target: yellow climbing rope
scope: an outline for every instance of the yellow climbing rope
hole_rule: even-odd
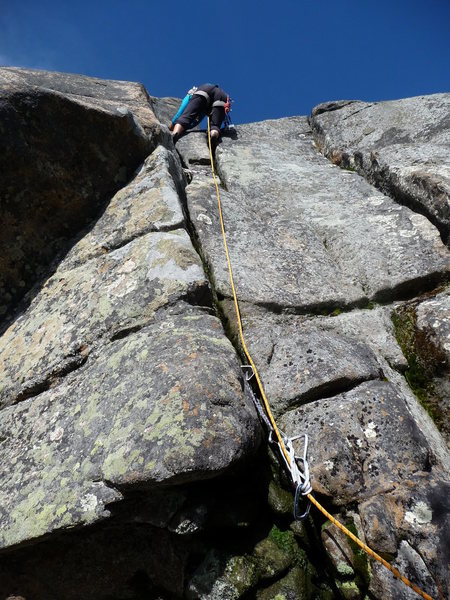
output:
[[[219,216],[230,281],[232,292],[240,339],[244,354],[252,368],[264,406],[268,418],[276,436],[280,448],[288,465],[289,465],[291,460],[280,432],[274,418],[268,401],[256,366],[246,346],[234,282],[223,218],[219,189],[216,177],[211,142],[210,120],[208,116],[208,142],[211,166],[217,197]],[[311,493],[307,493],[306,497],[320,512],[370,556],[385,566],[396,577],[420,596],[427,600],[433,600],[431,596],[427,594],[401,574],[399,571],[369,547],[337,520],[313,497]]]

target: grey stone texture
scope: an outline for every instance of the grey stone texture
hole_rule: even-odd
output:
[[[9,546],[38,537],[60,528],[95,522],[109,514],[104,506],[122,497],[118,489],[126,486],[194,481],[216,475],[255,449],[259,438],[258,424],[251,405],[242,395],[239,366],[230,343],[224,338],[221,326],[215,317],[197,311],[190,314],[167,315],[155,323],[107,346],[96,360],[91,359],[83,369],[78,370],[54,388],[2,411],[2,464],[8,463],[8,469],[3,473],[1,493],[1,547]]]
[[[332,498],[336,504],[343,504],[380,494],[416,471],[426,471],[431,460],[425,439],[406,409],[405,402],[394,386],[381,380],[361,384],[350,391],[325,400],[316,401],[284,414],[279,424],[289,437],[306,430],[310,438],[309,460],[316,491]],[[396,442],[402,438],[401,446]]]
[[[401,509],[407,515],[411,489],[419,493],[421,483],[435,481],[436,496],[445,504],[443,483],[448,460],[443,441],[428,432],[434,428],[410,391],[399,382],[399,375],[408,365],[395,339],[391,317],[392,303],[418,294],[448,279],[449,255],[434,225],[423,216],[381,194],[357,174],[337,168],[318,154],[305,118],[293,118],[238,127],[238,140],[224,137],[215,154],[227,240],[248,349],[253,356],[280,427],[289,435],[309,433],[313,488],[336,505],[360,504],[384,494],[394,487],[402,498]],[[187,157],[194,177],[186,192],[189,214],[234,341],[240,347],[218,216],[216,195],[208,168],[202,166],[203,151],[191,143]],[[446,524],[441,520],[435,528],[420,524],[422,546],[444,539]],[[444,573],[430,554],[427,561],[428,579]],[[364,593],[351,582],[341,582],[343,595]],[[397,525],[392,523],[395,556],[402,537]],[[373,306],[374,300],[388,305]]]
[[[1,67],[2,83],[10,88],[20,91],[30,86],[60,94],[87,107],[125,114],[124,108],[135,115],[139,123],[148,133],[152,133],[158,121],[152,109],[148,92],[142,84],[134,82],[102,79],[80,75],[23,68]]]
[[[157,143],[160,127],[148,103],[142,85],[123,82],[108,82],[91,78],[23,69],[1,68],[0,131],[2,146],[0,157],[0,218],[2,225],[0,240],[1,269],[0,280],[0,319],[4,316],[44,274],[52,260],[69,249],[71,238],[97,216],[106,202],[128,179]]]
[[[40,285],[36,285],[18,317],[5,327],[0,346],[2,427],[1,448],[2,464],[7,465],[2,474],[1,491],[2,547],[12,547],[69,528],[99,522],[110,516],[109,504],[123,501],[131,489],[178,485],[215,477],[252,456],[261,440],[258,420],[248,396],[243,391],[243,379],[236,354],[212,308],[211,291],[200,260],[187,233],[181,198],[185,181],[178,156],[161,145],[154,148],[138,122],[144,149],[142,162],[128,183],[113,196],[103,212],[88,220],[89,226],[72,232],[71,247]],[[117,98],[133,105],[136,93],[141,103],[146,97],[136,84],[101,83],[65,75],[7,71],[4,75],[22,98],[46,93],[80,108],[78,127],[91,124],[90,113],[106,115],[111,121],[135,117],[111,115],[111,102]],[[23,218],[22,227],[36,228],[32,213]],[[105,97],[93,91],[97,85],[106,89]],[[112,159],[108,165],[115,172],[120,168]],[[93,128],[92,135],[103,137],[102,130]],[[160,124],[152,116],[152,126],[157,132]],[[51,135],[45,142],[54,151]],[[125,137],[115,145],[127,147]],[[147,104],[146,115],[154,115]],[[78,205],[85,223],[87,216]],[[92,176],[99,177],[92,164]]]
[[[8,595],[95,599],[122,598],[320,598],[410,597],[383,567],[362,558],[329,522],[319,533],[312,520],[304,527],[292,521],[293,493],[271,452],[263,453],[260,423],[241,367],[243,351],[237,331],[205,131],[188,132],[174,147],[166,127],[180,100],[151,98],[142,85],[18,69],[1,69],[0,127],[16,160],[9,183],[15,194],[1,197],[0,210],[22,229],[24,239],[12,244],[17,285],[5,260],[0,265],[8,314],[0,339],[0,528],[0,590]],[[448,455],[444,440],[404,380],[410,366],[396,339],[391,314],[414,304],[416,330],[431,341],[448,363],[448,288],[450,261],[437,208],[445,185],[446,95],[371,105],[354,102],[330,103],[314,110],[312,118],[296,117],[239,126],[234,137],[224,134],[214,156],[233,273],[246,339],[280,428],[289,436],[307,432],[313,491],[332,513],[353,524],[359,535],[431,595],[447,588]],[[427,166],[425,197],[407,203],[364,172],[364,148],[385,157],[401,156],[399,181],[418,177],[410,163],[417,143],[420,170]],[[339,167],[333,144],[339,133],[352,148],[362,117],[367,118],[351,163],[369,179]],[[40,116],[42,145],[29,144],[30,172],[23,171],[19,152]],[[21,277],[36,255],[40,271],[34,279]],[[42,229],[35,207],[40,205],[54,228]],[[51,122],[70,126],[67,145]],[[74,153],[91,165],[73,171]],[[54,198],[44,195],[50,170],[54,192]],[[68,225],[63,243],[57,236],[62,223]],[[398,133],[399,110],[407,134]],[[321,542],[331,561],[316,553]],[[319,153],[316,141],[332,160]]]
[[[448,241],[450,230],[450,94],[446,93],[377,103],[354,102],[326,103],[315,107],[311,114],[311,122],[318,145],[334,163],[356,170],[386,193],[424,214],[439,228],[444,241]]]
[[[450,290],[445,292],[437,295],[432,299],[421,302],[417,308],[417,321],[416,325],[419,330],[428,334],[433,341],[441,350],[445,356],[448,364],[442,367],[450,366]]]
[[[208,287],[200,261],[185,231],[181,229],[173,232],[151,233],[138,238],[116,250],[89,261],[73,269],[65,269],[64,263],[46,283],[25,312],[9,327],[1,338],[0,363],[3,374],[0,395],[1,406],[15,403],[56,383],[59,375],[72,370],[84,362],[95,346],[140,327],[151,321],[158,310],[182,299],[189,300],[208,294]]]
[[[382,370],[374,354],[364,342],[333,331],[324,330],[322,323],[328,319],[317,319],[307,320],[296,317],[279,316],[272,320],[268,315],[258,319],[246,320],[245,330],[251,355],[257,357],[257,365],[264,377],[265,389],[270,399],[273,412],[278,416],[299,405],[334,394],[339,390],[351,388],[364,381],[379,378]]]
[[[403,296],[446,277],[450,267],[448,251],[443,245],[435,228],[423,217],[396,203],[376,190],[355,173],[345,173],[316,152],[306,118],[290,118],[240,126],[237,140],[224,138],[216,153],[218,169],[224,189],[221,194],[231,259],[235,273],[235,283],[241,301],[296,312],[311,312],[339,307],[352,307],[372,301],[385,301]],[[218,292],[225,297],[231,295],[217,214],[215,192],[209,176],[195,177],[187,190],[189,211]]]
[[[93,227],[91,226],[80,234],[80,240],[69,252],[64,261],[65,267],[77,265],[88,259],[119,247],[150,231],[169,231],[183,227],[184,218],[178,190],[182,189],[185,180],[180,175],[181,169],[177,156],[162,146],[158,146],[137,170],[129,184],[119,190],[113,197]]]

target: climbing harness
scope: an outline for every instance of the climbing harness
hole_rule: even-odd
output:
[[[425,600],[433,600],[431,596],[427,594],[401,574],[398,570],[370,548],[329,513],[312,495],[312,489],[309,479],[309,470],[306,457],[307,453],[308,439],[306,433],[290,438],[278,429],[268,401],[256,366],[246,346],[234,282],[223,218],[219,189],[215,173],[214,162],[211,140],[210,120],[208,116],[208,141],[212,174],[216,191],[219,217],[227,263],[230,282],[241,345],[249,364],[242,367],[244,371],[247,385],[250,390],[249,381],[254,375],[263,403],[263,407],[252,391],[252,398],[258,412],[269,430],[269,441],[276,443],[285,464],[290,474],[295,489],[294,516],[300,520],[305,519],[309,511],[310,503],[302,515],[298,515],[298,506],[301,496],[306,497],[320,512],[370,556],[385,566],[391,573]],[[293,446],[293,442],[300,437],[304,437],[303,457],[296,456]]]
[[[225,114],[228,114],[230,111],[230,99],[228,95],[227,96],[227,101],[217,100],[212,103],[212,107],[223,107],[225,110]]]
[[[208,107],[211,106],[211,108],[216,107],[224,107],[226,115],[230,110],[230,105],[231,105],[229,96],[227,94],[227,99],[226,101],[218,100],[214,101],[211,105],[211,99],[209,95],[206,91],[196,89],[193,93],[193,95],[199,95],[203,97],[207,100],[208,106]]]

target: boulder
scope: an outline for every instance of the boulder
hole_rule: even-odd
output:
[[[311,114],[311,123],[318,145],[333,162],[347,168],[355,169],[378,187],[397,201],[406,204],[429,218],[440,231],[444,242],[448,241],[450,230],[450,162],[449,156],[450,136],[450,94],[446,93],[377,103],[354,102],[326,103],[315,107]]]
[[[318,154],[312,142],[307,120],[301,117],[239,126],[237,141],[224,137],[216,152],[217,167],[222,182],[221,199],[236,287],[240,301],[266,307],[277,312],[317,312],[363,305],[370,301],[389,301],[432,286],[446,277],[450,268],[449,254],[435,229],[427,220],[379,193],[356,174],[340,170]],[[216,193],[206,173],[198,169],[186,191],[190,216],[218,293],[226,298],[231,295],[217,211]]]
[[[93,259],[75,268],[65,268],[64,261],[32,301],[29,308],[6,331],[0,340],[0,363],[3,376],[0,393],[0,401],[2,406],[16,403],[56,384],[61,377],[83,364],[92,350],[143,326],[155,318],[157,310],[183,299],[194,304],[208,298],[209,290],[200,261],[185,231],[180,229],[172,232],[157,232],[144,235],[113,251]]]
[[[1,68],[2,96],[0,102],[0,130],[3,146],[0,162],[0,169],[3,174],[0,186],[0,218],[3,224],[0,240],[0,314],[4,315],[42,277],[52,260],[70,247],[72,237],[96,217],[114,192],[123,186],[157,143],[157,123],[141,87],[134,84],[106,83],[86,77],[17,69]],[[145,116],[141,124],[132,111],[142,112]]]
[[[118,110],[123,114],[127,111],[133,113],[139,123],[149,135],[154,133],[157,120],[152,109],[151,100],[145,87],[140,83],[125,81],[109,80],[68,73],[54,72],[32,69],[8,67],[1,69],[2,83],[14,86],[17,90],[27,85],[59,93],[70,99],[90,107],[114,112]]]
[[[21,403],[2,409],[1,440],[2,463],[9,465],[3,472],[0,496],[1,547],[11,546],[62,528],[91,523],[109,516],[107,505],[122,498],[122,490],[130,486],[153,487],[159,484],[175,484],[213,477],[254,452],[259,440],[259,425],[252,404],[242,393],[240,369],[231,345],[224,337],[220,321],[197,310],[184,314],[168,313],[156,322],[125,338],[109,343],[96,358],[90,358],[84,367],[65,377],[59,385]]]

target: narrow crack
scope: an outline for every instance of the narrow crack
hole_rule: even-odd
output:
[[[414,212],[423,216],[437,229],[443,243],[448,246],[450,242],[450,226],[440,221],[439,217],[433,213],[433,206],[430,208],[411,192],[404,191],[399,187],[397,175],[388,164],[380,165],[375,152],[365,151],[365,155],[362,151],[347,152],[337,147],[324,149],[323,142],[325,135],[321,124],[309,122],[314,136],[315,146],[320,154],[329,160],[332,164],[337,165],[344,171],[352,170],[368,183],[373,186],[399,205],[405,206]],[[439,188],[439,184],[431,182],[430,184],[426,178],[422,179],[417,175],[414,183],[424,189],[429,184],[437,188],[434,192],[436,196],[445,195],[445,190]],[[370,105],[352,113],[343,119],[344,120],[375,104]],[[364,159],[370,159],[370,167],[364,165]],[[363,133],[362,135],[356,143],[364,137]],[[333,160],[333,156],[340,158]]]
[[[342,119],[342,121],[346,120],[355,115],[375,105],[375,103],[371,103],[367,105],[362,107],[359,109],[351,113]]]
[[[272,345],[271,349],[267,358],[267,366],[270,366],[271,363],[275,352],[276,344],[274,343],[272,343]]]
[[[125,338],[144,329],[149,326],[158,321],[160,314],[166,313],[180,306],[180,314],[184,314],[182,307],[187,305],[210,314],[214,310],[211,291],[208,285],[198,286],[193,290],[189,291],[185,294],[179,296],[174,300],[165,304],[157,309],[149,319],[118,329],[110,336],[109,341],[114,342]],[[173,312],[170,314],[179,314]]]
[[[55,369],[42,380],[34,383],[24,388],[8,406],[13,406],[30,398],[37,396],[58,384],[62,378],[78,370],[85,364],[88,359],[89,353],[86,346],[85,350],[80,350],[80,354],[74,357],[60,368]]]
[[[93,483],[102,483],[108,488],[116,492],[122,496],[123,499],[124,494],[122,489],[118,486],[108,479],[101,477],[101,478],[93,480]],[[105,504],[105,508],[110,504],[112,504],[117,501],[117,500],[111,503]]]
[[[374,307],[368,298],[363,297],[355,301],[346,305],[342,305],[337,302],[326,302],[314,304],[308,304],[296,306],[292,305],[283,305],[273,302],[269,302],[257,301],[251,302],[244,300],[240,300],[239,303],[242,308],[242,312],[245,313],[245,308],[254,306],[276,315],[295,316],[336,316],[345,312],[350,312],[356,309],[369,309]],[[233,303],[232,296],[225,296],[219,292],[216,292],[218,301],[224,303]]]
[[[244,314],[247,307],[256,307],[276,315],[289,316],[334,317],[344,313],[350,313],[355,310],[372,310],[377,306],[389,306],[394,302],[406,302],[411,301],[420,296],[433,294],[441,289],[450,282],[450,272],[442,271],[436,271],[431,273],[402,282],[395,286],[378,290],[374,293],[361,298],[351,303],[344,305],[334,302],[326,302],[315,304],[296,306],[290,306],[267,302],[250,302],[243,300],[238,301]],[[226,305],[233,303],[232,297],[224,295],[216,291],[217,301]]]
[[[372,301],[381,305],[386,305],[398,301],[409,301],[414,299],[421,295],[429,293],[443,285],[447,284],[450,280],[450,271],[435,271],[418,277],[402,282],[395,286],[389,288],[381,289],[374,293],[372,297]]]
[[[313,402],[326,400],[342,394],[347,393],[358,387],[362,384],[371,381],[378,381],[383,380],[384,376],[382,369],[377,376],[362,376],[355,379],[350,379],[344,376],[334,380],[320,384],[313,388],[289,401],[289,407],[283,411],[283,417],[300,407],[313,403]]]
[[[144,230],[140,231],[133,235],[110,245],[105,245],[101,246],[86,258],[76,259],[65,268],[63,260],[58,268],[64,271],[69,271],[85,265],[91,261],[108,255],[113,252],[124,247],[133,242],[151,233],[165,233],[185,229],[183,222],[182,222],[171,225],[167,225],[159,227],[150,226]]]

